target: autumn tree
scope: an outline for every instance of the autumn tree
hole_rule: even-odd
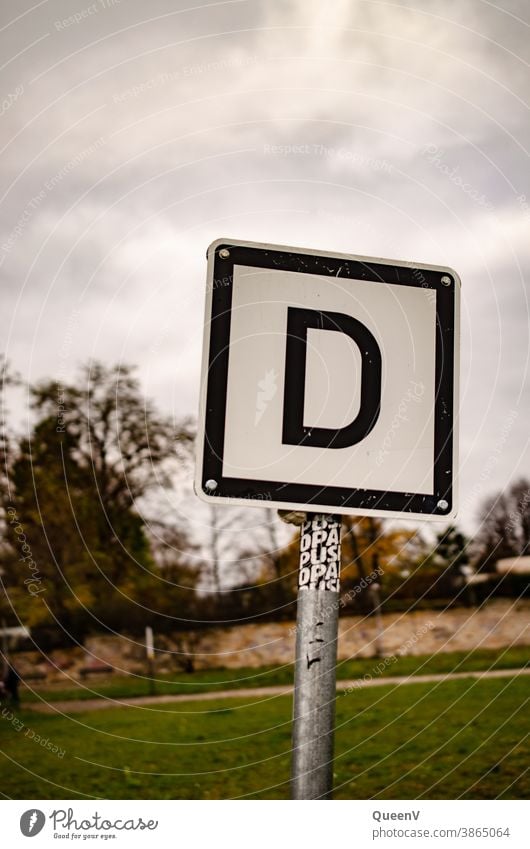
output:
[[[242,550],[242,560],[247,563],[247,568],[251,575],[251,581],[255,587],[256,605],[261,614],[268,613],[273,618],[290,618],[295,615],[294,604],[296,598],[299,563],[299,531],[292,525],[286,524],[280,520],[276,511],[270,508],[264,507],[260,510],[254,508],[251,515],[257,515],[258,520],[253,523],[252,533],[246,548]]]
[[[5,563],[13,555],[9,540],[9,523],[7,512],[11,504],[11,495],[10,478],[14,455],[14,445],[15,441],[10,429],[6,397],[9,389],[19,383],[19,378],[12,370],[9,363],[4,355],[0,355],[0,512],[0,578],[4,587],[6,578],[5,569]],[[12,610],[8,599],[3,593],[0,597],[0,614],[2,621],[12,621]]]
[[[170,471],[169,459],[178,458],[191,442],[191,432],[181,423],[177,426],[156,412],[152,403],[143,397],[133,367],[122,365],[109,368],[99,363],[92,363],[82,368],[76,385],[64,385],[56,381],[43,382],[32,390],[34,408],[40,415],[56,417],[59,433],[68,433],[76,442],[76,457],[83,466],[90,469],[103,507],[118,505],[130,506],[154,486],[168,482]]]
[[[88,611],[96,599],[94,591],[99,582],[95,576],[101,546],[97,530],[97,500],[90,497],[92,490],[88,476],[72,457],[75,442],[68,433],[58,440],[55,420],[47,418],[37,424],[30,439],[22,441],[11,475],[12,496],[8,514],[8,538],[11,553],[3,559],[6,588],[19,619],[28,625],[54,628],[69,637],[82,634],[88,625]]]
[[[175,429],[143,396],[131,368],[106,368],[96,363],[83,369],[77,384],[64,385],[52,380],[32,389],[33,405],[37,421],[30,438],[22,443],[13,469],[14,509],[38,567],[45,592],[39,593],[38,603],[28,605],[29,599],[22,595],[26,618],[32,623],[54,622],[74,637],[82,637],[88,628],[138,629],[151,620],[171,597],[166,578],[156,581],[161,569],[153,557],[138,501],[170,479],[172,467],[192,442],[185,426]],[[11,594],[24,592],[12,557],[8,575]],[[10,545],[15,553],[17,541],[13,538]]]
[[[373,608],[373,602],[369,589],[371,583],[376,582],[384,587],[392,584],[392,578],[417,562],[424,549],[424,543],[419,531],[395,524],[391,525],[384,520],[373,516],[366,517],[343,517],[341,587],[346,598],[352,596],[362,609],[367,612]],[[363,584],[364,589],[354,594],[350,591]]]
[[[190,538],[184,525],[177,521],[165,522],[158,519],[150,521],[146,531],[154,564],[148,587],[144,587],[143,598],[146,607],[155,611],[159,629],[170,630],[183,628],[189,629],[200,623],[202,614],[196,589],[200,578],[200,560],[196,546]]]

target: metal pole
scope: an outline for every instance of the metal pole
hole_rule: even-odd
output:
[[[318,514],[309,516],[301,529],[297,613],[294,706],[293,715],[292,799],[331,799],[333,779],[333,742],[335,713],[337,644],[340,577],[340,517]]]

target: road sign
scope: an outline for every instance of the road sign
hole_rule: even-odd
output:
[[[459,278],[450,268],[219,239],[208,248],[208,272],[196,486],[200,498],[216,503],[253,504],[323,513],[436,518],[455,516],[456,422],[458,383]]]

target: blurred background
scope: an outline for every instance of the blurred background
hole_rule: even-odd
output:
[[[197,797],[286,796],[290,733],[288,696],[271,692],[265,705],[254,701],[187,702],[145,711],[132,699],[209,694],[260,687],[288,687],[292,679],[298,532],[265,507],[229,508],[199,504],[191,486],[202,343],[206,247],[220,236],[451,266],[462,278],[460,457],[460,509],[457,525],[415,524],[366,518],[344,520],[339,680],[365,682],[338,705],[337,795],[416,797],[523,795],[528,789],[524,712],[528,691],[521,676],[480,681],[460,675],[523,669],[528,661],[530,514],[528,269],[530,208],[528,85],[528,7],[520,0],[497,6],[484,0],[435,2],[240,0],[194,5],[126,0],[24,2],[1,10],[0,276],[4,298],[0,521],[1,632],[4,672],[1,787],[6,796]],[[430,675],[452,678],[411,688],[369,690],[374,677]],[[355,746],[377,728],[388,729],[367,747],[360,775]],[[71,719],[85,700],[95,713]],[[170,743],[162,769],[158,749]]]

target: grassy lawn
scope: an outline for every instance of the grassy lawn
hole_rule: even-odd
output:
[[[235,798],[288,798],[291,698],[284,697],[240,699],[112,709],[66,717],[21,711],[17,717],[25,724],[18,729],[8,715],[0,718],[0,788],[10,798]],[[477,681],[471,679],[359,690],[338,696],[335,773],[336,798],[527,798],[530,792],[527,739],[529,682],[525,677]],[[36,733],[65,753],[63,758],[29,738]]]
[[[530,649],[527,645],[498,650],[476,650],[472,652],[454,652],[420,656],[404,656],[387,665],[383,674],[389,676],[472,671],[488,669],[517,668],[529,665]],[[163,678],[156,682],[156,694],[184,694],[272,685],[290,685],[293,679],[293,669],[291,664],[277,667],[202,670],[189,675],[183,673],[177,674],[170,680]],[[50,701],[94,698],[98,696],[113,698],[124,698],[149,694],[149,679],[136,676],[113,676],[105,679],[93,679],[68,686],[43,686],[30,683],[35,692],[23,686],[21,694],[24,701],[34,701],[40,698]],[[374,668],[380,661],[374,658],[363,658],[340,662],[337,667],[337,677],[342,680],[359,678],[366,674],[374,674]]]

